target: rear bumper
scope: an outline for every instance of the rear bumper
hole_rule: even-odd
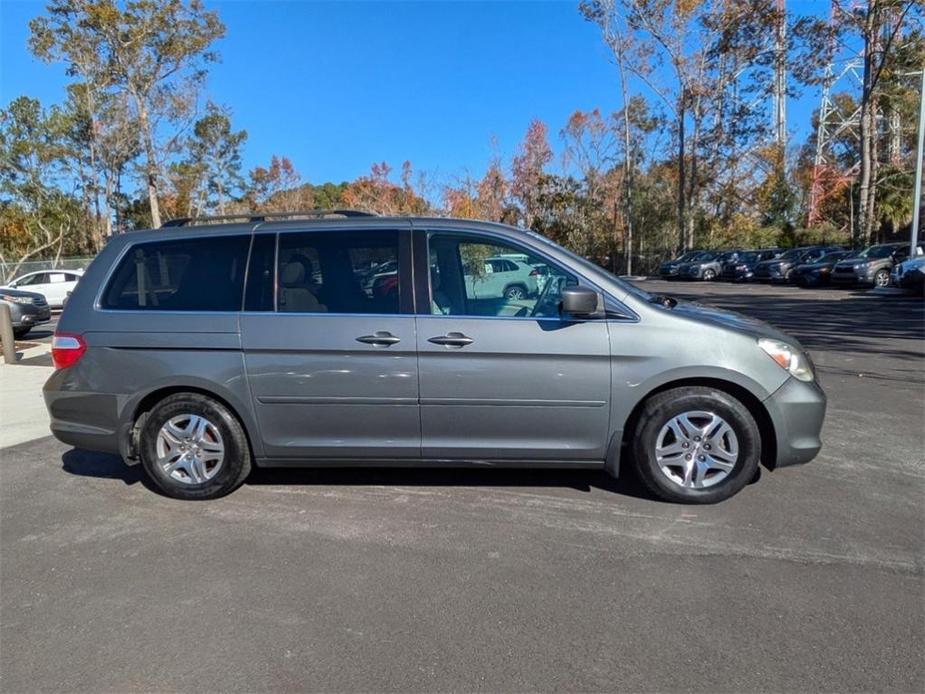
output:
[[[42,388],[46,407],[50,416],[50,431],[60,441],[78,448],[120,454],[119,415],[121,409],[120,396],[99,393],[71,390],[67,381],[67,369],[55,371]]]
[[[807,383],[791,377],[764,402],[774,426],[777,447],[774,467],[782,467],[805,463],[815,458],[822,446],[820,435],[824,420],[827,403],[825,394],[816,382]]]

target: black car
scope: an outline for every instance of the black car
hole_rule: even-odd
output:
[[[796,284],[803,287],[829,285],[832,270],[835,264],[853,256],[853,251],[840,250],[829,253],[815,262],[797,265],[793,270],[791,279]]]
[[[834,246],[810,246],[790,249],[775,259],[759,262],[754,268],[754,279],[767,282],[790,282],[794,269],[797,265],[815,262],[827,254],[842,249]]]
[[[733,261],[725,262],[720,275],[722,279],[730,281],[747,281],[753,278],[755,266],[760,262],[776,258],[781,255],[784,251],[783,249],[772,248],[773,249],[762,249],[747,251],[743,251],[739,253],[737,260]]]
[[[890,274],[894,265],[906,259],[909,254],[909,243],[889,243],[870,246],[859,252],[851,258],[838,262],[834,267],[831,274],[831,282],[842,286],[863,285],[872,285],[876,287],[887,287],[890,282]],[[923,248],[921,243],[918,248]]]
[[[38,293],[6,288],[0,288],[0,301],[9,305],[14,336],[17,340],[25,337],[33,327],[50,321],[51,315],[50,308],[44,296]]]
[[[685,263],[693,261],[704,255],[705,251],[690,251],[672,260],[666,261],[660,264],[658,271],[659,278],[667,279],[677,278],[680,266]]]

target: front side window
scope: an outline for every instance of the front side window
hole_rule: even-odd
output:
[[[284,312],[356,314],[398,314],[400,290],[399,246],[398,231],[377,231],[373,232],[317,232],[280,234],[277,270],[277,311]]]
[[[245,267],[250,243],[250,235],[162,241],[140,244],[128,249],[103,295],[102,308],[115,310],[210,311],[241,311]]]
[[[540,257],[510,245],[492,240],[448,233],[434,233],[429,236],[429,257],[431,292],[431,313],[435,315],[498,317],[558,317],[559,294],[566,284],[577,284],[576,278]]]

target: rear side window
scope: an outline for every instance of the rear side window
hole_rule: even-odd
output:
[[[368,232],[314,232],[281,234],[279,240],[277,272],[277,310],[281,312],[356,314],[399,314],[400,292],[399,242],[398,231],[384,231]]]
[[[251,236],[240,235],[147,243],[134,246],[125,255],[104,294],[102,308],[120,310],[205,311],[241,311],[245,269]]]

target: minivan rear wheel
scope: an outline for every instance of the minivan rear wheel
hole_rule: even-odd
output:
[[[180,393],[169,396],[155,405],[146,417],[139,436],[139,450],[142,463],[150,478],[168,496],[190,500],[218,498],[231,492],[243,483],[251,468],[251,456],[243,428],[235,416],[220,402],[199,393]]]
[[[636,468],[641,480],[654,495],[666,501],[693,504],[715,503],[737,494],[754,476],[758,467],[761,449],[760,431],[752,415],[742,403],[728,393],[709,387],[692,386],[672,389],[655,395],[646,403],[635,432],[634,453]]]

